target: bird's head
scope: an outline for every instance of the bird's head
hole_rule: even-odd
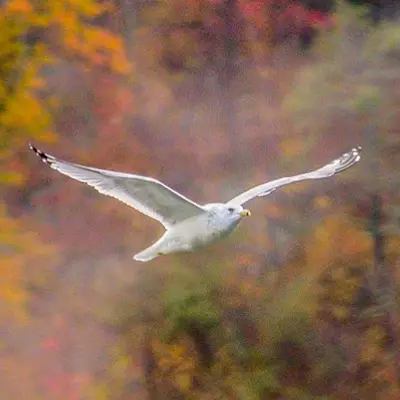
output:
[[[227,205],[227,211],[231,214],[235,214],[240,216],[241,218],[251,216],[251,212],[248,210],[239,205],[240,206]]]
[[[216,213],[220,216],[227,220],[233,220],[238,221],[244,217],[250,216],[251,214],[249,210],[243,208],[242,206],[238,205],[224,204],[217,203],[213,204],[209,204],[205,207]]]

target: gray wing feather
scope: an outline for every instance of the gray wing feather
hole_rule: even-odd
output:
[[[159,181],[152,178],[125,173],[111,171],[88,167],[63,161],[45,153],[30,145],[30,148],[46,163],[52,168],[72,178],[85,183],[95,188],[98,192],[115,198],[139,211],[144,214],[161,222],[167,229],[171,226],[188,218],[207,212],[199,205],[180,194]]]
[[[314,171],[290,177],[286,177],[269,182],[255,187],[237,196],[228,202],[227,204],[237,205],[241,205],[256,197],[261,197],[266,196],[278,188],[285,185],[299,181],[311,179],[319,179],[332,176],[350,167],[359,161],[361,157],[360,155],[361,147],[353,148],[349,153],[344,153],[341,157],[322,167]]]

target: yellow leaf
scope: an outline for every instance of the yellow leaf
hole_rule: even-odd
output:
[[[29,1],[25,0],[12,0],[8,1],[7,6],[8,12],[13,13],[23,13],[27,14],[32,12],[32,6]]]

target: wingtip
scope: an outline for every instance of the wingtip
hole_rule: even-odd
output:
[[[358,146],[353,148],[348,152],[343,154],[341,157],[334,161],[337,165],[336,166],[335,174],[343,171],[349,168],[361,160],[361,146]]]
[[[40,157],[43,162],[51,166],[52,162],[52,157],[48,155],[30,143],[29,144],[29,148],[39,157]]]
[[[30,149],[31,150],[37,154],[39,155],[41,152],[38,148],[31,143],[28,144],[28,145]]]
[[[361,160],[361,156],[362,148],[361,146],[358,146],[354,148],[353,147],[352,152],[355,157],[355,162],[359,162]]]

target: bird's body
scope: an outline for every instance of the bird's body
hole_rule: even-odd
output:
[[[136,175],[93,168],[67,162],[58,159],[30,146],[33,151],[46,163],[52,168],[70,177],[88,184],[96,189],[101,193],[114,197],[141,212],[157,220],[164,225],[166,231],[162,237],[151,246],[135,255],[134,259],[140,261],[148,261],[160,255],[179,252],[191,251],[198,247],[206,245],[230,234],[238,225],[243,217],[251,215],[249,211],[243,209],[242,204],[256,197],[266,196],[279,187],[294,182],[307,179],[318,179],[331,176],[348,168],[360,160],[359,148],[344,154],[338,159],[314,171],[277,180],[257,186],[237,196],[226,203],[212,203],[202,206],[192,201],[155,179]]]
[[[189,218],[167,230],[161,238],[151,246],[134,256],[134,259],[140,261],[148,261],[157,256],[171,253],[191,251],[195,249],[206,245],[229,235],[238,225],[243,215],[236,213],[234,214],[228,211],[229,206],[221,203],[215,204],[208,204],[204,206],[207,217],[203,215],[196,216]]]

